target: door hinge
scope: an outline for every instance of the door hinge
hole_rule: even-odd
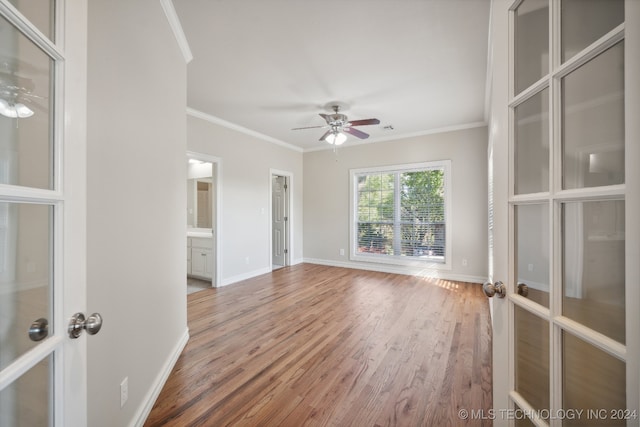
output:
[[[284,184],[284,189],[287,190],[288,189],[288,185],[286,184]]]
[[[288,221],[288,217],[286,215],[284,218],[284,221]]]
[[[287,254],[288,254],[288,249],[284,249],[284,253]]]

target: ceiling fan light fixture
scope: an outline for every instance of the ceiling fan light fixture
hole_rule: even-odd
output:
[[[25,105],[21,103],[10,103],[5,100],[0,98],[0,114],[6,117],[11,118],[26,118],[30,117],[35,113]]]
[[[335,145],[341,145],[346,141],[347,137],[343,133],[339,132],[333,132],[327,136],[325,140],[330,144]]]

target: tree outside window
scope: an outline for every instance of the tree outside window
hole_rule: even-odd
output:
[[[447,165],[439,164],[419,168],[387,170],[353,173],[357,232],[355,249],[356,255],[393,258],[401,258],[445,262],[446,249],[446,202],[445,169]]]

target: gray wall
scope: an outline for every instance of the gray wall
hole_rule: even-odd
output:
[[[99,311],[104,317],[104,327],[98,335],[88,338],[88,416],[91,427],[129,425],[138,419],[169,359],[186,334],[186,264],[184,260],[186,225],[186,65],[158,0],[94,0],[89,3],[88,32],[88,176],[87,238],[88,312]],[[120,409],[120,382],[128,376],[129,398],[124,407]]]
[[[291,209],[293,244],[291,262],[296,263],[302,261],[303,187],[303,159],[301,153],[216,124],[198,117],[188,116],[188,151],[215,156],[221,159],[221,191],[222,201],[219,209],[222,215],[219,233],[221,257],[221,285],[229,284],[242,279],[264,273],[271,270],[269,239],[271,225],[269,221],[270,191],[270,168],[293,173],[292,188],[293,188]]]
[[[304,233],[304,259],[313,262],[410,273],[418,273],[415,269],[404,267],[393,268],[387,265],[353,262],[349,260],[349,169],[424,162],[450,159],[452,163],[452,269],[439,272],[439,276],[460,280],[482,281],[487,275],[487,127],[480,127],[472,129],[429,135],[373,144],[351,145],[346,144],[338,149],[337,155],[331,150],[308,152],[304,154],[304,210],[305,214]],[[345,256],[340,255],[340,248],[345,248]],[[462,259],[467,259],[467,266],[462,265]]]

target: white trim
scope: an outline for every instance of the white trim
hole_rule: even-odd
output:
[[[493,46],[492,25],[494,1],[490,2],[488,29],[489,28],[487,39],[487,60],[485,84],[485,99],[483,117],[486,124],[490,122],[492,95],[492,87],[494,64],[492,46]]]
[[[357,147],[363,145],[381,142],[395,141],[405,139],[429,135],[479,128],[488,126],[486,121],[482,121],[480,122],[475,122],[427,130],[411,133],[399,134],[395,134],[391,136],[377,137],[365,140],[362,140],[347,142],[338,149],[340,150],[347,148]],[[304,149],[304,152],[310,152],[326,150],[333,150],[335,147],[329,144],[323,144],[317,147]]]
[[[222,182],[222,159],[218,157],[191,151],[186,152],[187,159],[194,159],[209,162],[213,164],[213,178],[215,189],[216,208],[215,211],[215,227],[212,234],[212,248],[215,254],[215,273],[212,278],[212,287],[218,287],[222,280],[222,261],[221,252],[223,232],[222,227],[222,191],[223,187]]]
[[[55,43],[50,40],[48,36],[45,35],[34,25],[17,9],[11,3],[0,3],[0,15],[4,16],[9,22],[16,26],[19,32],[41,49],[54,60],[59,61],[65,59],[65,57],[59,46],[61,44],[59,40]],[[60,33],[56,28],[56,35],[57,37]]]
[[[299,152],[303,152],[303,149],[299,147],[282,141],[277,139],[241,126],[227,121],[204,112],[188,107],[187,108],[187,115],[204,120],[209,122],[259,139],[274,144]]]
[[[627,371],[627,409],[631,410],[640,411],[640,342],[637,335],[640,328],[640,289],[637,285],[640,279],[640,223],[637,219],[640,212],[640,170],[637,166],[640,161],[640,128],[640,81],[637,77],[640,73],[640,3],[636,0],[625,0],[625,136],[626,140],[625,149],[625,181],[626,189],[625,199],[626,211],[625,216],[626,226],[625,253],[627,261],[625,265],[626,275],[625,299],[626,311],[626,349],[628,356],[626,361]]]
[[[333,150],[335,147],[329,144],[323,144],[317,147],[309,148],[303,148],[280,140],[244,127],[187,106],[187,115],[204,120],[209,122],[280,146],[299,152],[312,152],[326,150]],[[458,131],[484,127],[488,126],[486,121],[481,121],[439,128],[416,132],[368,139],[365,141],[359,141],[341,146],[340,149],[350,148],[373,143],[393,141],[429,135]]]
[[[141,427],[143,426],[177,361],[189,340],[189,331],[187,327],[178,341],[166,361],[155,380],[151,386],[141,404],[138,408],[134,416],[130,426]]]
[[[230,285],[241,281],[246,280],[265,274],[272,272],[270,264],[269,266],[254,270],[234,276],[224,279],[218,287]]]
[[[353,261],[380,264],[389,264],[406,267],[414,267],[419,269],[436,270],[452,270],[452,264],[452,202],[452,160],[437,160],[426,162],[352,169],[349,170],[350,187],[349,212],[349,259]],[[445,247],[444,262],[439,262],[432,259],[421,259],[413,257],[406,257],[383,255],[374,255],[360,254],[356,251],[357,241],[357,214],[356,210],[358,193],[357,195],[355,177],[360,174],[376,172],[394,173],[429,169],[444,169],[444,198],[445,220]],[[396,191],[396,198],[400,197]],[[393,222],[397,224],[397,217]]]
[[[178,16],[175,10],[172,0],[160,0],[161,5],[167,18],[169,24],[173,32],[179,47],[187,64],[193,60],[193,56],[189,45]]]
[[[0,371],[0,390],[4,389],[13,383],[17,379],[47,357],[56,355],[61,348],[67,338],[62,332],[58,334],[52,335],[37,345],[18,357],[6,367]]]
[[[482,284],[487,281],[487,277],[483,276],[478,276],[466,275],[430,269],[402,266],[397,266],[378,264],[364,263],[344,261],[339,261],[311,258],[305,258],[301,261],[305,263],[323,265],[337,267],[380,272],[438,279],[466,282]]]

